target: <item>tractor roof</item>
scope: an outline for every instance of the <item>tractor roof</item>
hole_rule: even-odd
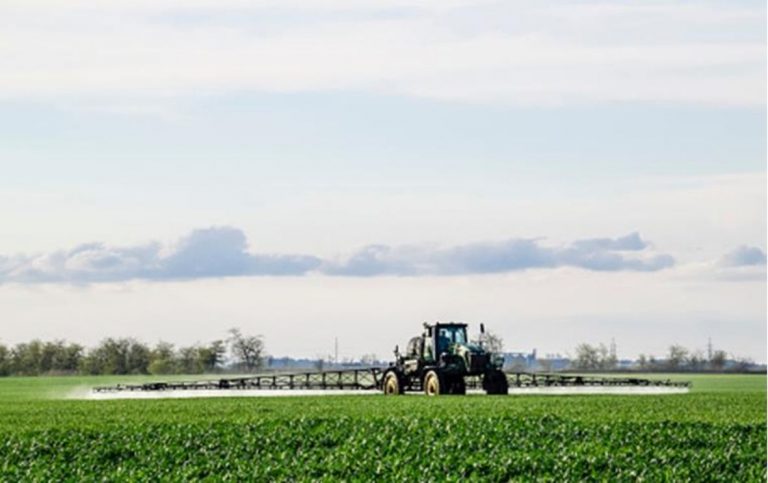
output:
[[[428,323],[424,322],[425,327],[434,327],[438,326],[445,327],[467,327],[468,324],[459,322],[449,322],[445,323],[441,322],[436,322],[433,324]]]

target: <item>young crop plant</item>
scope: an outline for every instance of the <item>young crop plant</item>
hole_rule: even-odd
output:
[[[766,453],[766,393],[750,389],[662,396],[562,396],[430,398],[423,396],[388,398],[380,395],[303,397],[85,401],[40,399],[29,393],[4,399],[0,391],[0,481],[191,480],[258,480],[281,481],[329,480],[423,481],[454,480],[512,481],[525,480],[765,481]],[[2,380],[0,389],[11,388]]]

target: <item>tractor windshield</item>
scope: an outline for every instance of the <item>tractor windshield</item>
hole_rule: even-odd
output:
[[[438,344],[437,351],[438,354],[447,351],[452,344],[466,344],[466,328],[461,326],[450,326],[446,327],[440,327],[438,332],[437,343]]]

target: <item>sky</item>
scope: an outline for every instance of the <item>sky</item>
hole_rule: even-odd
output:
[[[109,335],[186,344],[224,338],[229,327],[264,336],[268,352],[277,356],[316,357],[330,354],[337,338],[341,358],[373,353],[384,359],[419,331],[423,321],[465,321],[500,334],[506,350],[568,355],[579,342],[616,344],[620,357],[663,356],[672,343],[703,351],[708,342],[734,356],[766,361],[766,6],[760,1],[523,1],[153,0],[94,1],[4,0],[0,12],[0,343],[62,338],[91,346]]]

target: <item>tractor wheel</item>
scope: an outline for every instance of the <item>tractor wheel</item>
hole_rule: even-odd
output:
[[[499,371],[497,372],[493,372],[486,375],[483,385],[487,395],[504,395],[508,394],[508,382],[506,376],[503,372]]]
[[[438,372],[434,370],[430,370],[425,376],[423,385],[424,389],[426,395],[430,396],[434,396],[438,395],[445,394],[447,388],[444,380]]]
[[[383,391],[385,395],[400,395],[404,393],[404,388],[400,378],[397,373],[393,372],[388,372],[384,379],[383,386]]]
[[[449,385],[449,394],[456,395],[466,395],[466,384],[463,377],[459,377],[451,381]]]

